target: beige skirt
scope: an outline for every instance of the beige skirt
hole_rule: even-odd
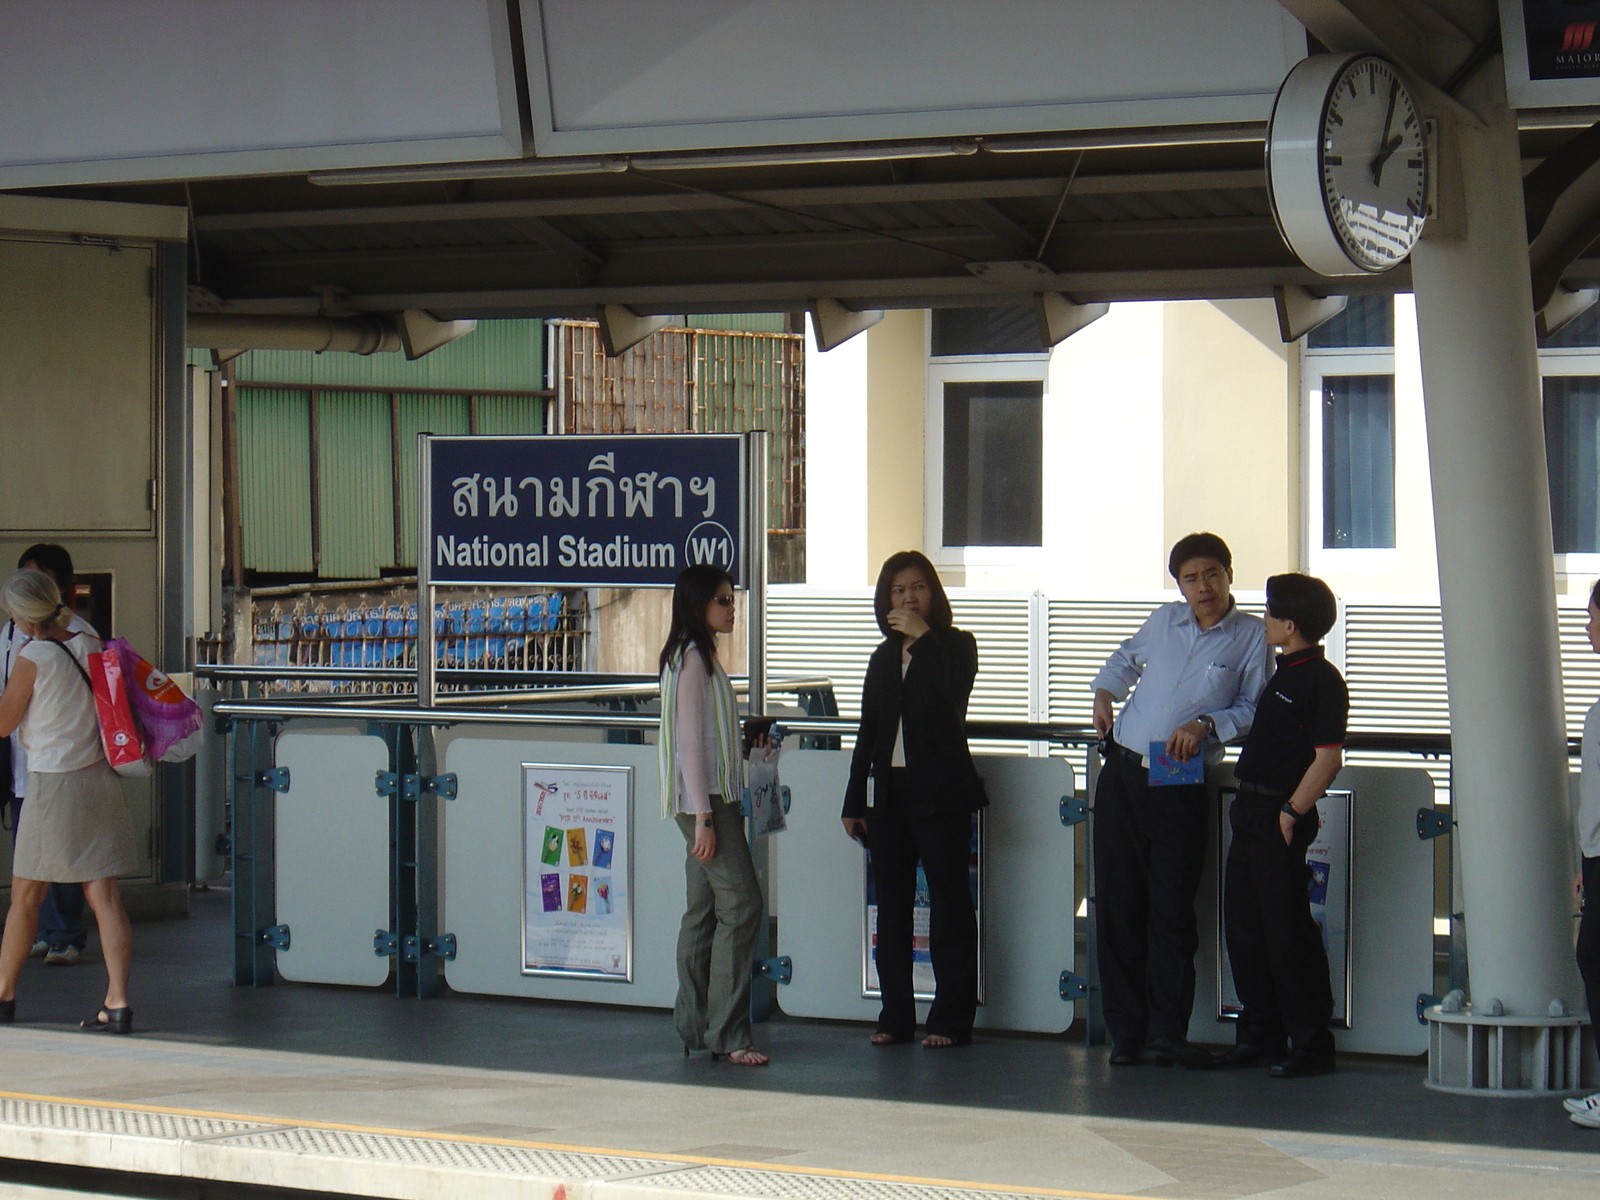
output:
[[[68,772],[28,773],[13,857],[13,875],[25,879],[65,883],[90,881],[130,873],[138,867],[131,819],[122,792],[120,779],[104,759],[87,767]]]

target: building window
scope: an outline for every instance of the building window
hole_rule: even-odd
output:
[[[1543,380],[1545,435],[1555,553],[1600,553],[1600,497],[1597,492],[1600,452],[1600,376],[1551,376]]]
[[[1038,546],[1042,544],[1042,382],[948,382],[944,385],[943,470],[943,544],[947,546]]]
[[[932,357],[953,357],[1008,354],[1043,354],[1047,349],[1041,341],[1036,310],[1032,305],[1010,307],[936,309],[932,311],[930,346]]]
[[[1390,295],[1358,295],[1349,297],[1344,310],[1306,335],[1307,349],[1342,349],[1392,347],[1394,343],[1394,300]]]
[[[1328,549],[1394,548],[1394,382],[1392,375],[1322,376],[1323,546]]]

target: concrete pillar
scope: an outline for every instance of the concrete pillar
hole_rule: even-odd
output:
[[[1571,882],[1574,862],[1568,829],[1567,776],[1546,463],[1516,123],[1497,66],[1482,71],[1473,108],[1486,118],[1486,128],[1458,127],[1456,140],[1466,216],[1464,236],[1425,239],[1412,255],[1435,518],[1454,755],[1454,803],[1468,934],[1471,1001],[1480,1012],[1496,997],[1510,1014],[1544,1014],[1554,998],[1576,1013],[1584,1005],[1572,958]]]

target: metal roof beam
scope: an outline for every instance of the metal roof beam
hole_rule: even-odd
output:
[[[743,207],[743,200],[786,207],[1031,198],[1057,198],[1066,180],[1065,174],[1041,177],[748,190],[741,189],[737,199],[701,193],[658,192],[630,195],[551,197],[435,204],[209,214],[196,215],[195,228],[200,234],[280,229],[445,222],[727,210]],[[1257,190],[1265,188],[1264,170],[1257,168],[1087,175],[1078,175],[1072,185],[1073,196],[1212,190]]]
[[[1270,296],[1274,285],[1287,282],[1323,289],[1330,283],[1297,264],[1063,272],[1038,279],[1025,293],[969,275],[885,276],[820,280],[816,277],[574,288],[568,287],[429,291],[353,294],[345,298],[348,308],[359,312],[418,308],[440,315],[482,315],[508,309],[591,316],[597,304],[620,303],[643,315],[729,310],[719,305],[771,305],[766,311],[803,307],[821,291],[856,309],[969,306],[1026,301],[1038,288],[1066,292],[1084,304],[1104,299]],[[231,301],[229,312],[315,311],[316,298],[287,297]],[[1389,292],[1408,288],[1409,273],[1400,267],[1376,281],[1340,281],[1346,291]]]
[[[1379,52],[1429,83],[1440,86],[1476,48],[1484,31],[1494,26],[1493,0],[1445,0],[1441,3],[1430,3],[1426,0],[1279,0],[1281,4],[1332,52]]]

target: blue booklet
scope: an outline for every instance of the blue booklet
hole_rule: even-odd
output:
[[[1204,755],[1198,753],[1187,761],[1176,759],[1166,753],[1165,742],[1150,742],[1148,752],[1150,763],[1148,779],[1149,786],[1171,786],[1204,783]]]

